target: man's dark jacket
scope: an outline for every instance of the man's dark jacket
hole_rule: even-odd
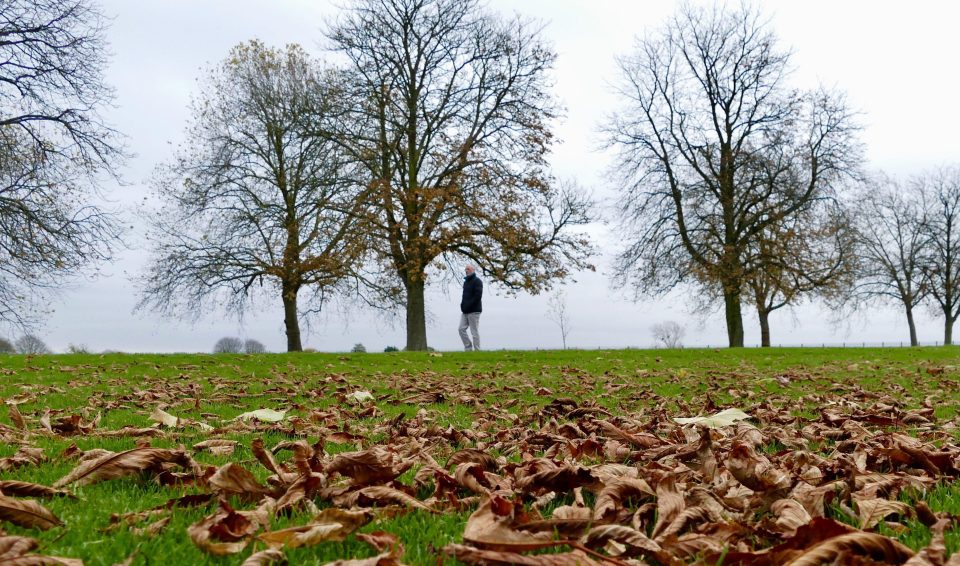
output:
[[[465,314],[482,312],[482,300],[483,285],[481,280],[477,277],[476,272],[464,278],[463,291],[461,306],[461,312]]]

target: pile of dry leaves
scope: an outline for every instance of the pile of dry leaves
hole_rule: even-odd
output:
[[[453,558],[466,564],[586,565],[599,564],[665,565],[696,564],[789,565],[850,564],[960,565],[960,554],[948,558],[943,535],[957,518],[932,511],[919,498],[927,489],[960,476],[960,452],[949,423],[936,421],[932,399],[913,411],[891,396],[849,388],[839,403],[824,394],[816,417],[798,417],[789,399],[762,400],[723,412],[705,395],[696,411],[707,418],[682,419],[654,402],[651,409],[614,411],[540,390],[548,404],[525,408],[483,404],[469,386],[425,388],[410,395],[350,399],[347,385],[337,382],[338,403],[320,410],[298,405],[283,411],[255,411],[216,426],[179,418],[154,405],[149,413],[157,426],[106,430],[78,415],[25,417],[10,403],[11,427],[0,428],[5,441],[22,443],[18,453],[0,460],[0,471],[41,464],[46,456],[28,443],[31,434],[136,437],[137,447],[121,452],[71,449],[58,457],[76,459],[74,469],[51,486],[0,480],[0,519],[28,528],[49,529],[63,524],[37,499],[71,496],[70,488],[130,476],[178,489],[189,485],[201,492],[177,497],[158,507],[111,517],[112,528],[129,528],[148,537],[164,530],[176,508],[202,506],[211,511],[184,533],[209,555],[249,554],[243,565],[267,564],[283,560],[285,550],[355,537],[375,548],[376,557],[340,560],[337,564],[389,566],[403,563],[404,541],[383,531],[356,532],[363,526],[413,511],[434,514],[471,511],[460,541],[438,550],[438,560]],[[473,408],[474,422],[465,428],[437,425],[436,414],[422,408],[415,417],[383,418],[380,407],[395,404],[462,404]],[[34,555],[35,539],[0,536],[0,564],[78,564],[78,560]],[[271,430],[290,439],[270,447],[257,437],[247,447],[257,462],[236,460],[217,466],[202,463],[208,454],[232,458],[239,443],[223,437],[241,431],[261,436]],[[916,552],[884,534],[908,529],[913,520],[928,526],[934,534],[929,546]],[[208,437],[188,449],[151,447],[153,436],[175,437],[188,431]],[[275,518],[295,514],[313,517],[297,527],[273,529]],[[148,408],[153,399],[100,399],[101,404],[132,403]],[[260,465],[271,474],[261,483],[249,466]]]

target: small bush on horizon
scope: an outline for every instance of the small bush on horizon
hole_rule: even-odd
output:
[[[666,348],[673,349],[682,347],[682,340],[685,334],[685,328],[675,321],[664,321],[651,326],[650,330],[653,337],[655,345],[661,345]]]
[[[17,340],[15,344],[17,352],[24,354],[36,355],[39,354],[48,354],[52,353],[48,346],[37,336],[30,334],[26,334]]]
[[[67,348],[67,353],[72,354],[90,354],[90,350],[86,345],[82,344],[76,344],[70,343]]]
[[[213,354],[236,353],[241,353],[243,350],[243,342],[240,338],[234,337],[224,337],[217,341],[213,349]]]
[[[264,345],[257,340],[253,339],[247,339],[244,343],[243,349],[246,354],[261,354],[266,353],[266,349]]]
[[[388,353],[391,352],[397,352],[400,350],[396,347],[394,346],[387,346],[383,351]]]
[[[351,350],[351,353],[366,353],[367,351],[365,347],[362,343],[356,343]]]
[[[8,339],[4,338],[0,338],[0,354],[12,354],[16,353],[16,349],[13,343]]]

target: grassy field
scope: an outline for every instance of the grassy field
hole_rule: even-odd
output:
[[[389,555],[378,563],[421,564],[456,563],[443,548],[464,542],[465,525],[498,477],[522,478],[526,464],[542,459],[585,469],[611,462],[635,468],[657,491],[646,516],[625,498],[616,519],[649,536],[662,532],[667,494],[679,483],[680,506],[693,507],[688,490],[697,484],[718,489],[726,469],[736,467],[737,442],[748,432],[742,425],[684,432],[670,419],[710,414],[728,406],[744,410],[758,429],[757,454],[790,477],[738,492],[727,481],[724,498],[740,492],[752,502],[733,522],[750,523],[752,532],[723,538],[704,527],[687,526],[657,542],[666,554],[634,551],[649,563],[719,561],[788,539],[796,529],[770,502],[793,492],[804,473],[784,462],[801,452],[823,460],[811,485],[845,481],[857,492],[826,499],[825,517],[891,538],[916,551],[932,541],[926,511],[943,520],[960,513],[960,459],[956,453],[960,391],[960,358],[955,348],[892,349],[795,349],[346,354],[192,355],[76,355],[0,358],[0,395],[8,406],[0,412],[0,492],[18,501],[10,480],[52,486],[85,461],[145,446],[185,450],[197,466],[153,465],[101,481],[66,482],[62,488],[72,495],[35,499],[63,523],[45,530],[5,521],[0,526],[9,535],[37,539],[35,553],[83,560],[85,564],[236,564],[267,546],[257,535],[307,523],[321,510],[335,506],[376,508],[374,519],[344,539],[282,550],[292,565]],[[283,444],[299,440],[316,447],[313,470],[325,486],[282,512],[272,512],[262,530],[233,539],[249,543],[238,553],[219,557],[200,551],[186,529],[218,511],[214,498],[192,506],[181,503],[148,516],[123,518],[182,497],[219,491],[209,481],[212,473],[231,462],[251,473],[258,486],[283,494],[251,446],[259,438],[294,478],[300,465]],[[545,520],[559,508],[599,506],[598,488],[572,480],[520,490],[510,481],[518,516]],[[355,466],[332,473],[337,456],[379,446],[388,448],[404,470],[379,482],[407,494],[429,510],[391,496],[348,497],[365,484]],[[482,488],[472,490],[462,477],[440,497],[441,474],[420,473],[433,461],[445,468],[450,456],[467,448],[487,452],[497,463],[476,477]],[[875,521],[864,518],[863,476],[889,474],[875,496],[904,504]],[[703,434],[712,434],[718,472],[705,480],[706,456],[682,448],[703,446]],[[622,541],[592,547],[591,559],[603,563],[609,555],[631,556],[631,545]],[[391,532],[403,547],[403,554],[369,543],[357,534]],[[214,454],[192,446],[212,438],[237,442],[232,453]],[[238,491],[220,491],[236,509],[251,510],[261,502]],[[285,412],[279,423],[236,418],[259,408]],[[947,553],[960,549],[960,533],[951,522],[945,532]],[[706,535],[733,542],[717,556]],[[677,551],[678,540],[695,540],[699,547]],[[165,425],[157,422],[165,413],[179,419]],[[357,391],[370,391],[373,399],[353,398]],[[895,434],[918,438],[916,447]],[[554,537],[568,538],[555,523]],[[548,552],[571,552],[566,546]]]

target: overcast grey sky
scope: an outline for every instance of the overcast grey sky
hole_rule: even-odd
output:
[[[846,91],[853,106],[862,112],[869,165],[901,176],[960,159],[958,93],[954,26],[960,19],[960,3],[949,1],[875,1],[775,0],[762,2],[783,45],[794,49],[792,83],[808,89],[820,83]],[[321,56],[321,26],[344,2],[314,0],[103,0],[104,11],[114,19],[107,35],[114,55],[105,74],[117,91],[117,108],[107,116],[114,126],[129,136],[129,148],[138,155],[123,172],[130,186],[107,189],[116,205],[135,210],[148,194],[146,183],[155,164],[168,160],[186,125],[188,102],[203,69],[221,60],[233,45],[256,37],[273,46],[296,43]],[[558,177],[575,177],[602,199],[615,199],[615,188],[604,173],[611,158],[598,150],[597,126],[616,105],[609,85],[617,79],[613,56],[629,52],[636,36],[657,28],[677,7],[677,2],[652,0],[491,0],[488,6],[503,13],[518,12],[544,21],[544,34],[557,51],[556,91],[568,112],[556,131],[561,141],[551,159]],[[91,350],[156,351],[208,351],[219,337],[229,335],[257,338],[275,352],[285,348],[280,303],[264,303],[240,322],[213,311],[195,324],[162,319],[148,313],[131,313],[138,296],[129,278],[141,269],[146,255],[139,226],[131,225],[131,247],[97,279],[77,281],[53,299],[53,312],[38,333],[57,351],[71,343],[87,345]],[[640,303],[629,302],[626,292],[609,289],[608,276],[611,253],[622,239],[614,225],[590,227],[603,254],[595,259],[599,272],[582,274],[565,287],[572,328],[568,343],[588,348],[650,345],[650,324],[674,319],[687,327],[686,344],[725,344],[723,316],[692,316],[683,292]],[[898,310],[881,307],[839,326],[831,325],[829,314],[813,304],[778,312],[771,317],[773,343],[898,342],[906,337],[905,323]],[[507,297],[488,284],[480,330],[486,349],[559,347],[560,331],[547,317],[547,296]],[[346,350],[359,341],[372,351],[406,343],[402,320],[359,310],[348,312],[331,310],[313,321],[303,344],[322,350]],[[459,289],[436,287],[428,298],[430,345],[442,350],[460,348],[457,332]],[[918,321],[920,340],[933,342],[942,336],[941,322],[925,313]],[[759,331],[752,312],[745,309],[747,344],[759,342]]]

